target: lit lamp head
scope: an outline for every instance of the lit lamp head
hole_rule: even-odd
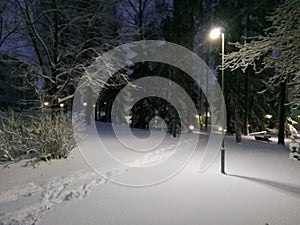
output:
[[[271,119],[272,117],[272,115],[268,114],[265,115],[265,116],[267,119]]]
[[[222,28],[218,27],[219,28],[214,28],[210,31],[209,35],[210,39],[214,40],[219,38],[221,36],[222,32]]]
[[[189,130],[192,130],[190,131],[194,130],[195,127],[193,125],[189,125]]]

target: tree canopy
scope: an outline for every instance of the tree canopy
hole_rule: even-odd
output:
[[[243,44],[239,43],[231,43],[238,50],[225,55],[225,68],[232,70],[241,69],[245,72],[248,67],[253,67],[256,73],[260,73],[265,70],[268,74],[270,86],[280,87],[279,128],[278,139],[278,143],[284,144],[286,114],[289,113],[289,109],[297,109],[300,105],[300,95],[299,95],[300,79],[300,0],[291,0],[282,4],[272,13],[267,18],[271,25],[264,30],[264,34],[253,37],[251,41]]]
[[[300,85],[300,4],[300,0],[292,0],[283,4],[267,17],[267,20],[271,22],[271,26],[264,30],[266,34],[251,38],[253,39],[248,43],[244,44],[238,43],[232,43],[237,49],[237,51],[232,52],[225,56],[225,69],[228,68],[232,70],[240,68],[245,71],[249,66],[253,66],[256,72],[259,73],[267,69],[273,69],[275,70],[274,74],[270,80],[272,84],[276,85],[288,78],[288,82],[293,82],[289,85]]]

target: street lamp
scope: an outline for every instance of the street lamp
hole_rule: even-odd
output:
[[[272,117],[272,115],[268,114],[265,115],[265,116],[267,119],[271,119]]]
[[[213,28],[210,32],[209,36],[211,40],[215,40],[219,38],[221,36],[222,45],[221,64],[221,83],[223,95],[224,95],[225,91],[224,93],[224,52],[225,40],[224,29],[220,27],[216,27],[218,28]],[[223,137],[221,149],[221,173],[226,174],[225,169],[225,154],[224,137]],[[222,119],[222,133],[224,136],[225,132],[225,123],[224,125],[225,120],[224,107],[225,107],[222,103],[222,108],[221,106],[223,118]]]

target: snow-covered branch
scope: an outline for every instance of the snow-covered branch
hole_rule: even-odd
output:
[[[277,84],[288,77],[296,76],[299,81],[300,61],[300,0],[295,0],[294,1],[290,1],[282,5],[272,14],[267,18],[272,24],[269,28],[265,30],[265,36],[260,36],[249,43],[244,44],[236,43],[231,43],[238,51],[230,53],[225,56],[225,69],[235,70],[239,68],[245,71],[249,66],[253,66],[258,73],[269,68],[274,69],[277,73],[271,78],[272,83]]]

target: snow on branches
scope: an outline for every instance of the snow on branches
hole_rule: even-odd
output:
[[[294,85],[300,85],[300,7],[300,0],[292,0],[283,4],[269,16],[266,18],[272,25],[265,30],[265,35],[256,37],[250,42],[245,44],[237,43],[230,43],[238,49],[236,52],[229,53],[225,57],[225,69],[235,70],[239,68],[245,71],[248,67],[253,66],[257,73],[259,73],[268,68],[274,69],[276,71],[270,81],[275,86],[286,79],[290,83]]]

